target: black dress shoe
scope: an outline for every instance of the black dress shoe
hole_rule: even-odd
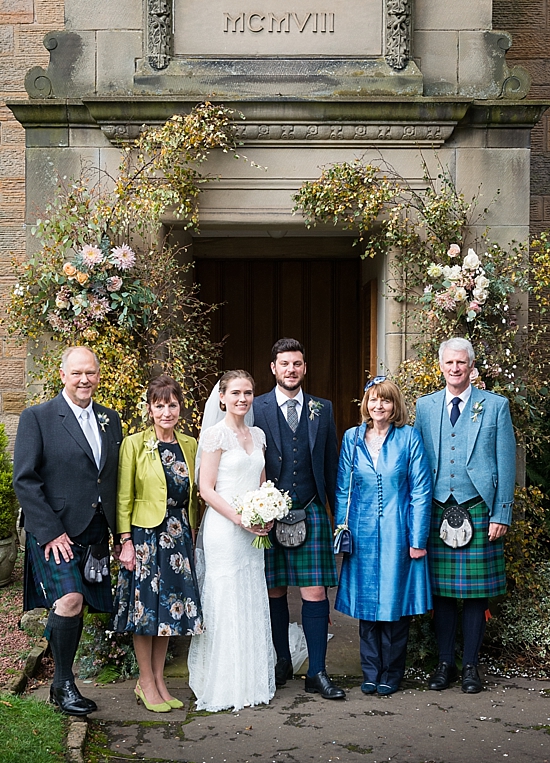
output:
[[[451,682],[457,681],[458,675],[458,671],[456,665],[451,665],[446,662],[440,662],[432,676],[428,680],[428,689],[433,690],[440,691],[448,688]]]
[[[306,675],[305,682],[305,691],[309,693],[319,693],[324,699],[344,699],[346,695],[343,689],[336,686],[329,677],[324,669],[312,677]]]
[[[73,715],[77,716],[86,715],[98,709],[96,703],[83,697],[80,693],[74,682],[67,680],[59,687],[50,687],[50,702],[58,706],[61,711],[69,715]]]
[[[288,660],[284,658],[280,658],[277,662],[275,666],[275,679],[276,687],[280,687],[286,684],[286,681],[293,678],[293,669],[292,665]]]
[[[482,682],[476,666],[471,664],[468,664],[463,667],[462,676],[462,691],[465,693],[478,693],[482,691]]]

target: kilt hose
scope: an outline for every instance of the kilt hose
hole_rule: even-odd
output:
[[[489,514],[487,505],[479,497],[460,505],[468,509],[472,519],[474,530],[472,539],[468,545],[462,548],[452,548],[444,544],[439,535],[442,514],[445,508],[456,503],[453,499],[445,503],[433,502],[430,534],[428,544],[428,556],[433,596],[464,598],[496,597],[506,592],[506,576],[503,546],[504,537],[492,542],[488,540]]]
[[[306,506],[306,517],[307,535],[305,543],[297,549],[285,548],[278,543],[274,528],[270,532],[269,537],[273,546],[265,552],[265,560],[266,580],[268,589],[284,586],[296,586],[303,587],[322,586],[326,587],[337,586],[338,580],[333,545],[332,526],[325,507],[316,499]],[[299,505],[293,505],[294,509],[303,508]]]
[[[51,608],[56,600],[69,593],[80,593],[91,611],[111,613],[113,607],[110,575],[103,578],[102,582],[90,584],[84,580],[80,570],[80,563],[86,551],[86,546],[104,541],[108,536],[108,527],[104,514],[96,513],[87,528],[78,536],[72,539],[75,545],[71,546],[74,556],[68,563],[61,557],[60,564],[56,564],[53,553],[50,553],[49,562],[45,560],[44,549],[38,545],[36,538],[28,532],[26,536],[25,563],[24,610],[39,608]]]

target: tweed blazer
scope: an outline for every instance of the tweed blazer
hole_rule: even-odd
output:
[[[116,493],[119,449],[122,438],[121,424],[117,412],[93,402],[94,415],[103,414],[103,425],[97,423],[102,445],[100,468],[96,465],[90,446],[74,413],[60,393],[57,397],[42,404],[25,409],[21,415],[15,444],[14,461],[14,487],[23,512],[25,529],[35,536],[40,545],[44,545],[63,534],[74,537],[84,531],[96,510],[100,497],[102,507],[111,530],[115,533],[116,521]]]
[[[319,499],[324,504],[328,501],[330,508],[334,512],[337,468],[338,464],[338,448],[332,404],[329,400],[315,397],[304,393],[304,403],[301,415],[306,416],[310,451],[314,478]],[[266,478],[277,484],[282,469],[282,445],[275,391],[274,389],[268,393],[256,398],[253,405],[254,415],[254,425],[262,429],[266,436]],[[310,401],[320,404],[314,411],[309,408]]]
[[[153,426],[145,430],[124,439],[120,450],[117,505],[117,533],[130,532],[132,525],[144,528],[151,528],[159,526],[166,515],[167,497],[167,487],[165,473],[160,458],[158,449],[152,450],[146,446],[148,440],[157,440]],[[198,524],[198,513],[197,490],[195,482],[195,459],[197,444],[195,439],[176,431],[175,435],[182,450],[189,474],[190,488],[188,514],[191,527],[196,528]]]
[[[504,397],[472,386],[471,397],[471,406],[476,405],[480,411],[475,418],[472,414],[468,421],[467,441],[457,442],[455,447],[466,449],[466,467],[469,478],[488,507],[491,522],[510,525],[514,498],[516,463],[516,446],[508,400]],[[442,416],[447,415],[445,409],[445,389],[417,399],[415,428],[421,433],[430,464],[434,486],[439,472],[440,445]]]

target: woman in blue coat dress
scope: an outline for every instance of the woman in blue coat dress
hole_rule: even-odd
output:
[[[396,385],[383,377],[377,377],[367,384],[361,406],[362,424],[347,431],[344,436],[338,470],[335,521],[337,526],[345,523],[349,497],[348,525],[353,539],[352,554],[344,554],[335,609],[359,620],[361,660],[364,679],[361,689],[366,694],[387,695],[397,691],[404,674],[410,616],[428,611],[432,606],[426,551],[429,532],[432,498],[432,481],[422,440],[417,431],[407,425],[407,413],[403,396]]]

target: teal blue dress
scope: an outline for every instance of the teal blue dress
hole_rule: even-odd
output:
[[[337,610],[357,619],[371,621],[398,621],[401,617],[424,613],[432,608],[427,556],[414,560],[410,558],[409,547],[425,549],[428,541],[432,503],[432,483],[428,461],[420,434],[410,426],[391,427],[380,450],[376,470],[365,442],[366,423],[359,426],[348,524],[353,537],[353,552],[344,555],[335,606]],[[340,456],[337,480],[335,525],[344,523],[345,519],[356,427],[345,432]]]

